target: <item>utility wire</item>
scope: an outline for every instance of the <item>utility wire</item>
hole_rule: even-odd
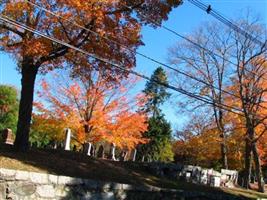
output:
[[[247,32],[243,29],[239,27],[235,24],[229,20],[217,11],[212,8],[211,5],[207,5],[201,2],[202,1],[194,0],[188,0],[190,3],[194,5],[211,15],[218,20],[223,23],[227,26],[239,33],[248,38],[255,43],[259,44],[261,46],[265,45],[265,43],[261,41],[249,33]]]
[[[183,39],[197,47],[201,49],[202,49],[208,53],[212,56],[213,55],[219,58],[223,59],[228,62],[234,65],[235,66],[240,67],[237,64],[230,60],[225,59],[224,57],[214,52],[213,52],[205,47],[192,40],[187,37],[182,35],[177,32],[166,26],[161,24],[155,20],[151,19],[147,19],[149,18],[145,15],[141,13],[137,13],[141,16],[145,18],[153,24],[164,29],[169,32]],[[253,74],[258,77],[259,75],[256,73],[247,69],[244,69],[245,71],[250,73]],[[123,6],[126,7],[128,9],[135,9],[128,6]],[[267,81],[267,79],[263,77],[261,78]],[[263,44],[266,45],[267,41]]]
[[[120,46],[124,49],[130,52],[141,56],[142,57],[151,61],[162,66],[174,71],[187,77],[203,84],[210,87],[223,92],[234,97],[239,99],[239,96],[236,95],[230,92],[219,88],[214,85],[210,84],[205,81],[195,77],[181,70],[179,70],[168,65],[164,63],[146,55],[137,51],[135,51],[131,49],[125,45],[121,43],[109,38],[106,36],[101,35],[98,33],[90,29],[83,26],[72,20],[68,19],[65,18],[39,5],[28,0],[24,0],[33,6],[52,15],[56,17],[72,24],[91,33],[115,44]]]
[[[49,40],[62,45],[69,48],[77,51],[90,57],[105,63],[113,66],[121,70],[139,77],[163,86],[167,88],[175,91],[190,97],[208,104],[225,110],[241,116],[243,117],[245,116],[239,112],[243,111],[239,109],[231,106],[220,103],[215,102],[211,102],[210,99],[206,98],[203,97],[189,92],[180,87],[178,88],[174,86],[152,79],[143,74],[136,72],[136,71],[125,68],[122,66],[112,62],[104,58],[102,58],[96,55],[94,55],[86,51],[76,47],[63,41],[57,39],[53,37],[46,35],[43,33],[24,24],[20,23],[15,20],[11,19],[6,16],[2,14],[0,16],[0,20],[1,20],[12,25],[29,31]]]

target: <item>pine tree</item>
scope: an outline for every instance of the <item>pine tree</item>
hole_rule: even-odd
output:
[[[146,157],[146,160],[153,161],[173,161],[173,155],[171,141],[171,134],[172,132],[170,123],[167,122],[162,111],[159,107],[170,97],[170,93],[167,92],[165,87],[156,83],[159,82],[164,84],[168,84],[167,76],[163,68],[159,67],[154,71],[151,77],[151,81],[148,81],[145,88],[143,92],[146,94],[148,100],[145,106],[145,110],[150,116],[148,123],[149,125],[148,130],[145,134],[145,137],[150,138],[150,143],[139,146],[139,151],[143,153],[141,154]]]

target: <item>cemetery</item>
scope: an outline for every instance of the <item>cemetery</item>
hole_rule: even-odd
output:
[[[56,149],[54,144],[43,150],[39,150],[35,147],[31,147],[36,154],[44,151],[50,154],[58,151],[62,152],[60,158],[69,157],[73,161],[81,162],[82,159],[86,160],[89,159],[89,163],[100,162],[107,167],[107,172],[101,172],[95,169],[87,168],[93,174],[89,174],[85,171],[80,174],[76,172],[70,173],[62,173],[63,169],[54,169],[44,160],[47,165],[41,164],[40,167],[47,167],[48,173],[35,169],[39,166],[29,158],[22,162],[29,163],[35,167],[30,172],[28,167],[19,169],[10,169],[0,166],[0,187],[2,194],[2,198],[15,198],[22,195],[27,199],[70,199],[78,196],[82,199],[99,199],[107,200],[112,199],[116,200],[129,199],[146,199],[150,200],[159,199],[174,199],[183,200],[188,199],[192,200],[207,199],[230,199],[251,199],[237,189],[238,171],[222,169],[220,173],[212,169],[203,169],[197,166],[185,165],[174,163],[146,162],[134,162],[137,151],[135,150],[130,153],[132,157],[126,161],[123,155],[121,159],[115,157],[114,143],[110,145],[109,155],[103,155],[103,146],[99,147],[97,153],[93,154],[90,149],[90,144],[85,146],[85,151],[76,153],[74,148],[70,148],[71,138],[71,131],[66,128],[65,135],[64,146],[60,149]],[[114,169],[110,170],[110,165],[114,165],[115,168],[119,167],[119,172],[122,177],[129,173],[129,170],[133,170],[137,175],[141,169],[142,177],[142,181],[147,178],[143,174],[148,172],[153,176],[158,177],[156,183],[150,182],[142,186],[138,183],[140,177],[132,182],[128,182],[124,178],[120,179],[109,177],[108,182],[105,178],[95,179],[102,176],[97,173],[106,173],[115,174]],[[0,162],[5,163],[1,159],[1,155],[6,157],[10,156],[10,150],[3,150],[3,146],[6,149],[11,149],[14,139],[10,130],[4,130],[2,136],[0,152]],[[174,182],[179,182],[187,186],[184,188],[178,187]],[[241,198],[233,195],[234,192],[241,193]],[[170,182],[160,182],[161,178],[170,180]],[[190,192],[187,187],[197,188]],[[125,167],[121,168],[121,163],[125,163]],[[124,172],[126,166],[130,168]],[[50,174],[51,172],[55,173],[60,175]],[[74,174],[81,177],[73,177]],[[55,157],[56,161],[50,160],[50,162],[57,162]],[[214,189],[216,188],[222,188],[222,190]],[[72,166],[74,164],[68,163]],[[163,188],[161,184],[165,185]]]
[[[0,2],[0,200],[187,200],[267,200],[267,57],[266,0],[248,1],[158,0],[6,0]]]

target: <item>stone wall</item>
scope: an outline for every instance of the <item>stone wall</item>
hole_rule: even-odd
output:
[[[125,199],[134,200],[173,200],[171,199],[181,200],[194,199],[192,200],[213,199],[219,200],[236,199],[244,199],[242,198],[233,198],[233,196],[223,195],[209,194],[202,192],[187,192],[180,190],[166,189],[150,186],[136,186],[125,184],[106,182],[77,178],[40,173],[6,169],[0,168],[0,199],[19,200],[32,200],[30,199],[39,200],[53,200],[51,199],[60,200],[82,199],[95,200],[121,200]]]

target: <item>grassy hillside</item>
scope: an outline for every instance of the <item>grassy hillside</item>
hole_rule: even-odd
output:
[[[5,168],[48,173],[76,177],[86,178],[104,181],[109,181],[137,185],[144,185],[142,186],[151,185],[166,188],[171,188],[185,190],[204,191],[211,192],[232,194],[234,196],[243,196],[251,198],[267,198],[267,195],[261,194],[250,190],[234,189],[236,190],[214,188],[182,182],[165,179],[151,174],[142,163],[126,162],[118,162],[93,158],[86,156],[76,152],[71,152],[60,150],[34,149],[31,150],[27,153],[21,153],[13,152],[12,147],[7,145],[0,145],[0,167]]]

